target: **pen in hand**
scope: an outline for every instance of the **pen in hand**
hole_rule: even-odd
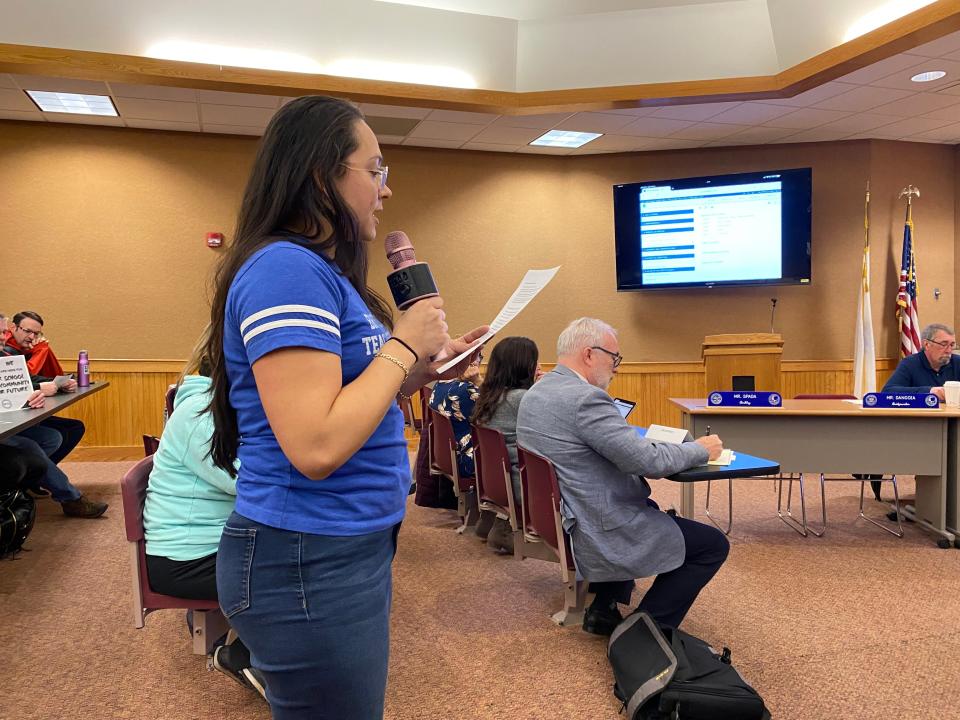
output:
[[[708,436],[711,434],[711,429],[710,425],[707,425],[706,428],[705,435]]]

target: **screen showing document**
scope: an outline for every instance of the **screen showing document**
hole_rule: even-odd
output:
[[[743,280],[778,279],[782,274],[782,182],[777,180],[731,185],[677,189],[667,185],[643,187],[639,195],[640,213],[641,272],[643,285]]]

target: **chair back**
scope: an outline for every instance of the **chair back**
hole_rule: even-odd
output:
[[[137,542],[144,540],[143,521],[143,510],[149,477],[153,467],[153,457],[150,455],[141,460],[128,471],[121,481],[121,493],[127,541]]]
[[[573,560],[568,537],[563,531],[560,510],[561,497],[554,466],[548,459],[518,445],[518,456],[521,478],[523,530],[534,533],[557,553],[562,566],[573,569]]]
[[[519,525],[515,507],[519,505],[519,499],[513,497],[513,485],[511,479],[511,463],[504,436],[501,432],[493,428],[472,425],[476,478],[477,497],[481,509],[488,509],[508,514],[513,528],[518,529]]]
[[[154,609],[179,608],[201,610],[215,610],[219,608],[218,601],[183,599],[154,592],[149,585],[146,563],[146,559],[143,520],[143,511],[149,478],[153,465],[153,456],[150,455],[141,460],[129,470],[121,480],[121,493],[126,537],[131,545],[131,563],[133,570],[134,618],[136,627],[142,627],[145,613]]]
[[[174,410],[174,402],[177,389],[177,384],[171,384],[168,388],[165,395],[165,410],[164,423],[171,416]]]
[[[435,474],[439,473],[439,469],[435,466],[434,459],[434,451],[433,447],[435,438],[434,437],[432,425],[432,418],[429,405],[430,389],[425,387],[420,390],[420,400],[422,423],[421,434],[426,436],[425,440],[430,464],[430,471]]]
[[[421,420],[417,418],[414,412],[414,405],[413,396],[409,397],[404,396],[402,393],[397,393],[397,401],[403,415],[405,427],[406,425],[416,432],[420,432],[422,424]]]
[[[431,440],[431,462],[439,472],[453,478],[455,471],[456,463],[455,459],[456,443],[450,419],[432,408],[429,408]]]
[[[798,394],[792,399],[801,400],[815,400],[838,399],[858,399],[855,395],[845,394]]]
[[[160,439],[156,436],[144,434],[142,437],[145,456],[151,456],[156,453],[159,447]]]

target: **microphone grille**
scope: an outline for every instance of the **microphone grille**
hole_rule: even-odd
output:
[[[389,259],[391,263],[394,267],[398,267],[402,263],[412,263],[416,262],[416,258],[415,253],[412,247],[408,247],[397,250],[391,253]]]
[[[387,259],[395,271],[396,270],[408,266],[416,262],[416,258],[414,249],[407,235],[402,231],[393,231],[387,235],[384,242]]]
[[[391,231],[386,237],[384,242],[386,254],[389,254],[394,252],[401,248],[413,246],[405,232],[401,231]]]

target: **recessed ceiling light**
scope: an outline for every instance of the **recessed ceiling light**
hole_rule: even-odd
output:
[[[934,71],[929,71],[920,73],[912,76],[911,81],[919,83],[930,82],[944,77],[947,73],[945,71],[938,70]]]
[[[603,136],[599,133],[595,133],[555,130],[551,130],[529,143],[529,145],[536,146],[540,146],[570,148],[578,148],[593,140]]]
[[[117,117],[118,114],[109,96],[68,93],[26,90],[26,92],[40,109],[44,112],[79,114]]]

